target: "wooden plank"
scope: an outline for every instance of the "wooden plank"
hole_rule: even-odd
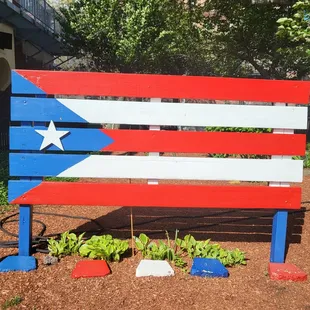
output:
[[[18,121],[29,120],[42,121],[96,123],[149,125],[202,126],[241,127],[264,128],[272,128],[307,129],[307,107],[293,107],[241,105],[209,104],[168,103],[124,101],[98,100],[40,98],[13,97],[11,101],[11,121]]]
[[[19,187],[27,188],[32,186],[24,185],[22,181],[10,181],[9,186],[10,197],[19,197],[10,202],[13,203],[22,203],[58,205],[62,204],[71,205],[89,205],[151,207],[161,207],[216,208],[269,209],[300,209],[301,192],[300,188],[275,188],[264,186],[253,187],[249,186],[240,187],[234,186],[171,185],[123,184],[91,183],[73,183],[51,182],[44,182],[21,195]],[[14,192],[17,192],[19,196],[15,196]]]
[[[267,134],[228,132],[201,132],[179,131],[157,131],[135,130],[110,130],[67,128],[57,128],[57,130],[67,130],[71,133],[61,140],[65,151],[79,151],[144,152],[163,152],[186,153],[216,153],[239,154],[280,155],[299,155],[303,156],[305,153],[306,135],[302,134],[287,135],[277,134]],[[39,150],[42,142],[42,137],[35,132],[35,128],[17,127],[10,127],[10,150]],[[45,150],[55,151],[60,149],[52,145]]]
[[[235,100],[250,101],[273,102],[287,102],[299,104],[309,104],[310,83],[307,81],[287,81],[255,79],[206,77],[190,76],[154,75],[138,74],[93,73],[83,72],[69,72],[25,70],[17,70],[12,72],[12,91],[16,94],[35,94],[39,93],[69,95],[117,96],[134,97],[165,98],[176,98],[222,100]],[[27,83],[31,84],[35,87],[26,86]]]
[[[270,258],[270,262],[275,263],[285,263],[286,244],[287,230],[287,225],[288,213],[285,209],[280,211],[276,211],[273,217],[272,232],[271,243]],[[274,129],[273,132],[275,134],[290,135],[294,135],[294,130],[284,129]],[[289,187],[290,185],[289,183],[277,182],[270,182],[268,186],[275,187]],[[282,156],[272,156],[272,159],[277,160],[282,159],[289,159],[292,157]],[[285,103],[276,103],[273,105],[280,106],[285,106]]]
[[[258,159],[214,158],[169,157],[124,156],[79,155],[31,154],[20,154],[10,153],[10,176],[47,176],[70,177],[105,178],[132,178],[155,179],[173,179],[196,180],[224,180],[257,181],[302,182],[303,164],[303,160],[280,160]]]
[[[160,131],[160,126],[156,125],[150,125],[149,128],[150,131],[154,131],[156,132]],[[148,184],[158,185],[157,184],[159,183],[158,180],[154,179],[150,179],[149,181],[148,179]],[[158,157],[160,155],[159,152],[149,152],[148,156],[154,156]],[[161,98],[151,98],[150,102],[161,102]],[[185,140],[184,143],[186,143]]]

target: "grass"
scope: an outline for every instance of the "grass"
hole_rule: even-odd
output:
[[[8,300],[6,300],[2,306],[2,310],[5,310],[18,305],[22,302],[22,299],[23,301],[22,297],[18,296],[14,296],[14,297]]]

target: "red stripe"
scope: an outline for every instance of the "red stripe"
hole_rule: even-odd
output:
[[[78,72],[41,71],[31,70],[15,70],[17,72],[49,94],[109,96],[141,97],[156,98],[174,98],[197,99],[224,100],[235,100],[308,104],[309,103],[310,83],[306,81],[288,81],[256,79],[224,78],[188,76],[155,75],[133,74],[96,73]]]
[[[93,183],[73,183],[43,182],[43,183],[11,202],[14,204],[40,204],[59,205],[63,204],[70,205],[93,205],[116,206],[151,207],[177,207],[202,208],[206,207],[213,208],[229,208],[252,209],[260,208],[265,209],[300,209],[301,189],[296,187],[288,188],[282,187],[252,186],[225,186],[181,185],[158,185],[136,184],[115,184]]]
[[[148,152],[167,152],[190,153],[217,153],[240,154],[282,155],[305,155],[306,135],[300,134],[291,135],[275,134],[239,133],[223,132],[197,132],[175,131],[159,131],[137,130],[101,130],[106,134],[112,138],[114,142],[108,146],[102,149],[102,151],[115,151]]]

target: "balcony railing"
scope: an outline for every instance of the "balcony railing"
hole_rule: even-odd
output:
[[[59,23],[56,18],[58,15],[57,11],[50,5],[48,4],[46,0],[12,0],[12,3],[20,8],[33,19],[41,24],[55,34],[59,34],[61,30]]]

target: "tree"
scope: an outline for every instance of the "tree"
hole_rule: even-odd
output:
[[[292,17],[284,17],[279,19],[278,22],[279,25],[277,35],[282,38],[287,38],[292,44],[291,48],[292,48],[305,56],[305,57],[310,56],[310,0],[305,0],[303,1],[297,1],[293,6],[294,11]]]
[[[293,5],[296,1],[288,0],[281,4],[273,3],[267,3],[253,4],[251,0],[206,0],[205,5],[206,16],[205,27],[207,30],[208,41],[213,43],[209,46],[210,54],[213,55],[216,71],[219,75],[237,75],[242,76],[250,71],[249,65],[264,78],[276,78],[280,79],[295,78],[301,78],[310,71],[310,59],[301,53],[286,49],[292,44],[285,38],[280,38],[276,35],[278,26],[277,22],[280,18],[291,14]]]
[[[82,57],[92,58],[93,69],[98,71],[181,74],[210,74],[210,68],[207,61],[206,45],[203,34],[204,30],[201,26],[203,18],[200,5],[186,6],[183,2],[167,0],[129,0],[125,1],[113,0],[77,0],[61,6],[60,10],[63,16],[60,22],[64,31],[63,40],[67,47],[69,54],[77,54]]]

